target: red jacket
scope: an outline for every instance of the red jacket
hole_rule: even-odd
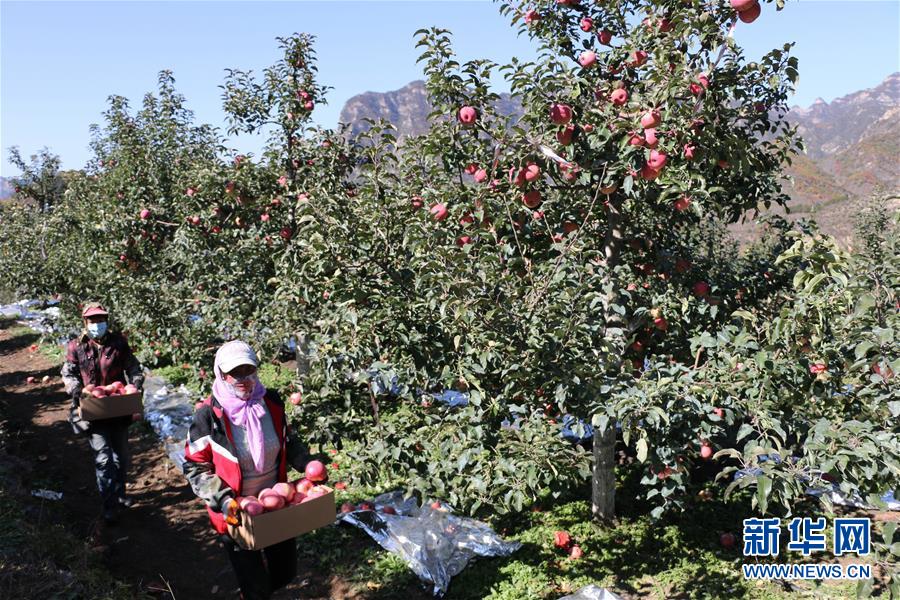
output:
[[[230,421],[213,395],[205,400],[203,405],[194,415],[185,448],[185,460],[183,470],[197,496],[205,500],[211,523],[217,532],[225,533],[227,529],[222,509],[228,501],[242,495],[242,474],[235,450]],[[310,458],[308,449],[291,435],[285,413],[284,404],[278,393],[273,390],[267,390],[264,400],[280,442],[277,481],[282,482],[287,481],[287,465],[290,464],[302,472]]]

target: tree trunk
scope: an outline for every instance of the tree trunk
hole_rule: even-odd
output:
[[[305,333],[297,332],[295,334],[296,347],[295,351],[296,367],[296,373],[299,379],[303,380],[309,372],[309,350],[308,346],[309,342],[308,337]]]
[[[615,462],[616,420],[611,418],[604,431],[600,432],[599,427],[595,427],[593,439],[592,513],[597,520],[612,520],[615,515]],[[613,284],[604,301],[604,315],[606,331],[614,330],[613,335],[624,335],[625,324],[622,316],[615,312],[611,306],[618,303],[619,285],[614,271],[620,261],[622,247],[624,242],[621,226],[620,200],[609,196],[608,219],[604,250],[607,271]],[[620,366],[621,360],[617,360],[608,366],[611,371],[617,373],[621,370]]]
[[[606,428],[602,433],[595,426],[593,438],[593,460],[594,464],[592,482],[592,511],[595,518],[599,520],[609,520],[615,517],[615,449],[616,433],[615,420],[611,419]]]

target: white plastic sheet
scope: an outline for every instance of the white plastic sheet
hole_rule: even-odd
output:
[[[144,385],[144,416],[160,438],[170,459],[181,469],[184,462],[184,445],[193,416],[193,408],[196,400],[188,389],[183,385],[176,388],[161,376],[147,376]]]
[[[339,520],[354,525],[362,529],[385,549],[401,557],[424,583],[430,587],[433,594],[439,597],[446,593],[452,577],[460,573],[471,560],[477,557],[509,556],[521,547],[521,543],[516,541],[505,541],[484,523],[468,518],[455,515],[445,505],[440,509],[434,509],[429,505],[419,507],[415,499],[411,498],[404,500],[402,491],[393,491],[374,498],[375,511],[356,511],[337,515]],[[398,514],[392,516],[379,511],[386,506],[392,506]]]
[[[559,600],[622,600],[621,597],[605,589],[593,584],[580,588],[575,594],[565,596],[558,599]]]

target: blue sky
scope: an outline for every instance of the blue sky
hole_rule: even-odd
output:
[[[513,56],[529,57],[533,49],[526,38],[520,38],[488,0],[428,2],[340,2],[57,2],[0,0],[0,176],[17,174],[8,161],[7,149],[15,144],[27,156],[46,146],[61,156],[64,168],[81,168],[89,158],[89,124],[100,122],[109,94],[125,95],[136,108],[144,94],[155,90],[158,71],[170,68],[197,121],[225,128],[219,92],[226,67],[260,70],[280,58],[275,37],[303,31],[316,35],[321,83],[332,86],[328,106],[318,106],[314,115],[321,126],[335,127],[342,104],[358,92],[394,90],[421,76],[412,32],[433,24],[453,31],[456,51],[462,60],[485,57],[503,63]],[[752,25],[739,24],[735,36],[751,60],[788,41],[797,41],[795,55],[800,59],[800,83],[792,103],[808,107],[818,96],[828,101],[854,91],[873,86],[900,68],[900,3],[896,0],[813,1],[793,0],[780,12],[765,3],[762,16]],[[229,144],[242,152],[257,152],[262,142],[240,137]]]

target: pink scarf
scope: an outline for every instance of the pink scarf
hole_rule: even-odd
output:
[[[216,377],[212,390],[215,397],[219,402],[231,423],[245,429],[247,433],[246,437],[254,464],[258,472],[263,470],[264,464],[264,437],[260,419],[265,416],[267,411],[264,399],[266,388],[254,375],[255,386],[249,398],[245,400],[234,395],[233,388],[225,382],[223,374],[217,362],[214,369]]]

